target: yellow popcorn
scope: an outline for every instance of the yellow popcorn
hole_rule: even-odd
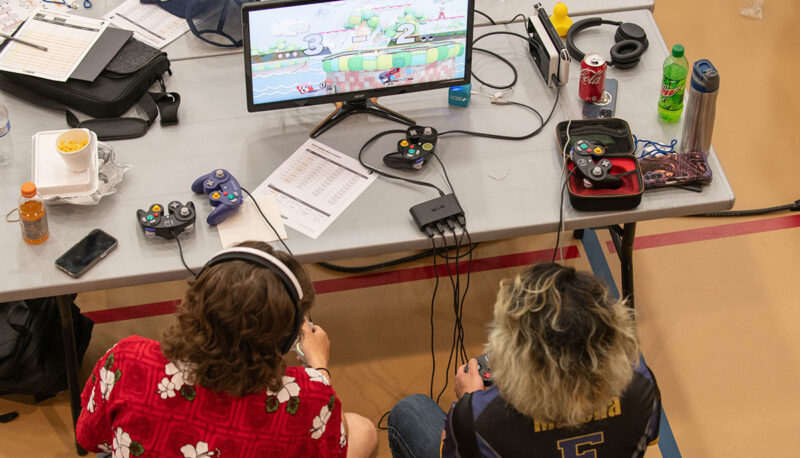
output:
[[[88,144],[88,140],[81,140],[79,141],[72,140],[68,141],[63,141],[59,143],[58,148],[60,151],[68,153],[75,152],[79,151]]]

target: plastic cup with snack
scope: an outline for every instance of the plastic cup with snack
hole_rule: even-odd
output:
[[[92,157],[91,138],[89,130],[80,128],[82,129],[71,129],[64,132],[56,138],[56,149],[70,171],[77,173],[85,171],[90,166]]]

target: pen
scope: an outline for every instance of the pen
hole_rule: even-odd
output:
[[[45,52],[49,50],[45,47],[28,41],[13,37],[13,36],[5,34],[0,32],[0,37],[13,41],[32,47],[39,49]]]

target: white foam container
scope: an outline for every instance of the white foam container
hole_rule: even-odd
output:
[[[97,190],[99,182],[98,173],[97,137],[95,133],[90,131],[90,152],[91,162],[88,168],[82,172],[71,172],[57,150],[56,143],[58,136],[70,129],[62,130],[37,132],[32,138],[32,180],[43,198],[84,196],[92,194]]]

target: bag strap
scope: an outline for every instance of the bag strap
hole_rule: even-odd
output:
[[[99,140],[104,141],[135,138],[143,136],[158,116],[161,115],[160,124],[165,125],[178,123],[178,110],[180,103],[180,95],[175,92],[167,92],[163,80],[158,78],[162,92],[145,92],[136,103],[146,115],[147,119],[135,117],[103,118],[97,118],[80,121],[70,108],[58,102],[42,96],[29,88],[21,85],[4,76],[0,76],[0,89],[39,106],[65,112],[67,124],[73,128],[86,128],[96,132]]]
[[[480,453],[474,428],[474,422],[472,404],[472,393],[466,393],[453,408],[453,413],[451,417],[455,443],[458,455],[463,458],[476,458],[480,457]]]

